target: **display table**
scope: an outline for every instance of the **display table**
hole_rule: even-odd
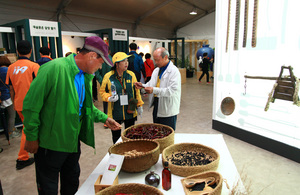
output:
[[[175,143],[199,143],[211,147],[218,151],[220,155],[219,167],[216,171],[220,173],[224,179],[226,179],[228,184],[231,188],[239,182],[239,189],[243,191],[244,187],[241,180],[238,172],[226,145],[222,135],[220,134],[185,134],[175,133]],[[162,163],[162,159],[161,154],[158,162],[148,170],[144,171],[140,173],[128,173],[121,171],[119,174],[119,184],[126,183],[138,183],[145,184],[145,176],[152,170],[161,176],[161,172],[163,168]],[[107,154],[98,165],[87,179],[81,186],[76,194],[79,195],[94,195],[94,184],[100,174],[102,174],[105,166],[109,158],[109,154]],[[184,191],[181,182],[182,177],[176,175],[172,175],[172,182],[171,189],[168,191],[163,190],[160,182],[158,189],[162,191],[165,194],[179,195],[183,194],[184,195]],[[230,192],[227,188],[225,182],[223,182],[222,195],[226,195]]]

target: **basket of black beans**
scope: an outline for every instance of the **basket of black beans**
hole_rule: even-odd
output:
[[[204,145],[195,143],[177,143],[179,144],[174,144],[164,149],[162,153],[162,159],[163,163],[168,160],[169,164],[169,168],[173,174],[180,176],[185,177],[195,174],[200,173],[207,171],[214,171],[218,168],[220,157],[219,153],[214,149]]]

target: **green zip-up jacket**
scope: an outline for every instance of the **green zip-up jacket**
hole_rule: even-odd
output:
[[[92,83],[93,75],[85,73],[85,98],[81,112],[81,116],[79,119],[79,100],[77,90],[74,83],[75,75],[79,73],[79,70],[74,59],[74,55],[69,55],[68,57],[55,59],[44,65],[39,70],[37,76],[33,81],[28,92],[27,93],[23,103],[24,127],[24,132],[28,141],[39,140],[39,146],[51,150],[65,152],[77,152],[78,146],[78,139],[90,146],[95,147],[94,132],[94,122],[100,122],[104,123],[108,117],[94,106],[92,100]]]

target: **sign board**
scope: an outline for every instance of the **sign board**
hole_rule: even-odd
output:
[[[56,22],[49,21],[37,20],[29,19],[30,32],[30,36],[36,36],[53,37],[59,37],[58,27],[58,23]]]
[[[112,32],[113,36],[113,40],[127,41],[128,40],[127,37],[128,39],[127,34],[127,30],[121,29],[114,29],[113,27]]]

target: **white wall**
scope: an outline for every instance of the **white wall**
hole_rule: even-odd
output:
[[[63,51],[63,55],[64,57],[67,52],[71,52],[76,53],[76,48],[82,48],[84,44],[84,38],[86,37],[93,36],[97,36],[97,34],[91,33],[72,32],[68,31],[62,31],[62,37]]]
[[[214,48],[215,46],[215,12],[212,12],[206,16],[184,27],[179,29],[177,32],[177,37],[183,37],[186,39],[191,40],[208,39],[210,47]]]
[[[214,96],[213,119],[239,128],[295,147],[300,148],[300,124],[299,120],[300,112],[300,108],[289,101],[276,99],[274,103],[270,103],[269,111],[264,111],[268,96],[276,82],[275,80],[250,79],[245,80],[244,75],[255,76],[278,77],[281,69],[281,65],[291,65],[295,76],[299,78],[300,74],[299,56],[300,52],[300,26],[295,24],[300,17],[300,13],[298,9],[300,6],[300,2],[296,0],[259,1],[257,33],[257,44],[255,48],[251,46],[253,15],[253,1],[249,1],[248,26],[247,47],[242,47],[244,19],[244,1],[241,1],[241,8],[238,51],[233,49],[234,41],[235,9],[236,1],[232,0],[231,3],[230,27],[228,45],[228,52],[225,51],[226,45],[228,7],[228,1],[217,0],[216,9],[216,45],[214,81]],[[233,114],[227,116],[221,113],[221,102],[226,97],[230,97],[234,99],[235,103],[235,109]],[[285,71],[283,75],[288,75],[289,71]]]
[[[169,49],[168,48],[168,42],[170,42],[170,40],[165,40],[153,39],[137,37],[129,37],[129,44],[133,42],[134,41],[137,45],[139,48],[139,50],[137,50],[137,53],[141,52],[145,53],[143,54],[150,53],[151,55],[151,57],[153,60],[152,55],[153,53],[156,48],[161,47],[162,47],[163,42],[165,44],[165,48]],[[145,60],[145,58],[142,59]]]

